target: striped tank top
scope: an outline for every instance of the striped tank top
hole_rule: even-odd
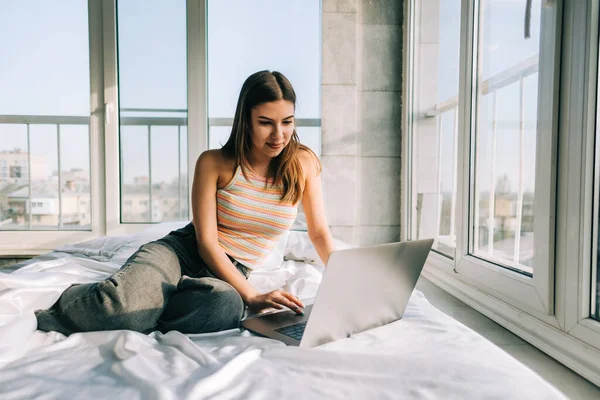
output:
[[[249,170],[247,171],[248,181],[244,176],[239,165],[232,179],[225,187],[217,190],[217,211],[218,241],[224,251],[242,264],[253,269],[259,266],[270,253],[278,242],[282,234],[289,230],[297,216],[297,205],[282,202],[283,185],[279,184],[275,185],[269,179],[269,185],[265,188],[266,179]]]

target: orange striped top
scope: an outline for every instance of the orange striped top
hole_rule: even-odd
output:
[[[242,264],[252,269],[258,267],[271,252],[284,232],[290,229],[297,215],[297,205],[282,202],[283,187],[281,184],[273,185],[270,179],[266,188],[267,179],[256,174],[252,170],[247,170],[248,180],[245,179],[239,165],[232,179],[225,187],[217,190],[217,211],[218,241],[224,251]]]

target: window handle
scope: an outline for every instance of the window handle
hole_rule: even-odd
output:
[[[108,125],[112,119],[113,107],[112,103],[105,103],[104,107],[105,109],[105,125]]]

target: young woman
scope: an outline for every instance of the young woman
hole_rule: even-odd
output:
[[[261,71],[250,76],[242,87],[229,140],[221,149],[202,152],[196,163],[192,188],[192,204],[193,220],[190,224],[158,240],[141,246],[114,275],[98,283],[75,285],[68,288],[50,309],[36,311],[38,329],[66,334],[85,331],[127,329],[142,332],[177,330],[186,333],[210,332],[237,327],[244,311],[244,304],[256,312],[269,307],[280,308],[287,307],[301,314],[303,305],[294,295],[281,290],[260,294],[247,280],[248,274],[268,256],[283,233],[290,228],[296,216],[298,203],[302,201],[308,227],[308,234],[322,261],[326,263],[334,247],[325,217],[320,178],[320,162],[313,152],[299,143],[294,120],[296,96],[291,84],[280,72]]]

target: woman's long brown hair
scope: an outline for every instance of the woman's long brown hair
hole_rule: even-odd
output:
[[[259,104],[281,100],[289,101],[296,106],[296,94],[289,80],[280,72],[264,70],[253,74],[247,78],[242,87],[237,105],[230,137],[222,148],[223,152],[236,160],[236,168],[242,165],[242,172],[247,179],[246,171],[251,168],[248,160],[251,150],[252,143],[251,134],[251,110]],[[321,169],[321,165],[315,153],[307,147],[300,143],[295,127],[290,141],[284,148],[281,153],[270,162],[267,178],[273,181],[282,183],[283,187],[282,201],[294,204],[299,203],[303,190],[304,175],[299,158],[299,151],[304,150],[309,152],[315,160],[319,173]]]

